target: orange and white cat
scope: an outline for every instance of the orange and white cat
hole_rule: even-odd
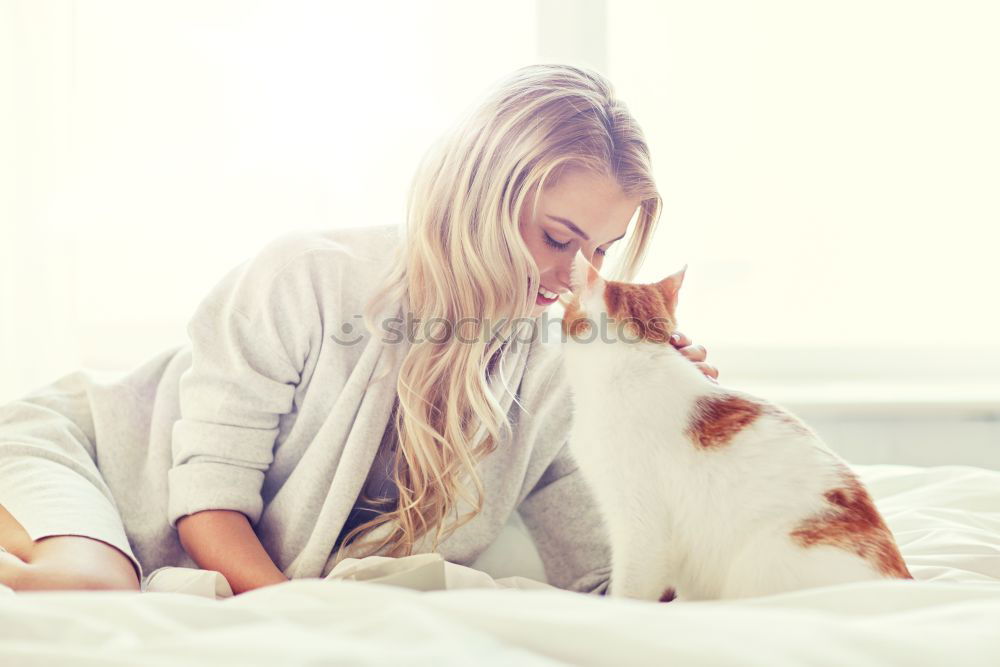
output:
[[[573,398],[574,415],[569,447],[593,493],[609,533],[612,556],[609,595],[660,601],[750,597],[812,587],[883,578],[912,579],[891,533],[856,474],[806,424],[783,408],[751,395],[713,383],[668,341],[676,327],[675,310],[685,268],[657,283],[640,284],[606,281],[579,252],[574,261],[571,297],[563,301],[564,362]]]

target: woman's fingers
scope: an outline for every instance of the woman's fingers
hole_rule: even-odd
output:
[[[704,362],[695,362],[696,367],[711,380],[716,382],[719,374],[718,369],[711,365]]]
[[[717,368],[710,364],[706,363],[707,351],[705,347],[699,344],[693,344],[691,339],[680,331],[675,331],[670,340],[671,344],[675,346],[681,354],[694,363],[698,369],[711,380],[716,381],[719,373]]]
[[[679,349],[681,354],[693,362],[702,362],[706,360],[707,356],[707,350],[702,345],[694,344]]]
[[[682,348],[691,344],[692,340],[680,331],[676,331],[671,335],[670,340],[671,344],[678,348]]]

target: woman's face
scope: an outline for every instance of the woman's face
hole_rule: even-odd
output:
[[[636,198],[628,198],[614,180],[580,168],[572,168],[565,171],[555,186],[549,186],[540,194],[536,215],[533,219],[530,198],[525,204],[519,226],[520,232],[537,265],[542,288],[536,296],[532,316],[538,316],[558,299],[552,295],[570,291],[570,274],[573,257],[580,248],[595,267],[600,268],[605,252],[626,233],[628,225],[641,201]],[[542,289],[550,298],[543,296]]]

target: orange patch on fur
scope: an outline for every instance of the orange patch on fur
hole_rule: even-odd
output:
[[[592,325],[591,320],[583,313],[579,306],[579,301],[575,298],[572,302],[565,306],[562,322],[562,329],[564,334],[574,338],[586,336]]]
[[[699,397],[696,402],[689,418],[687,435],[695,444],[703,448],[713,448],[725,445],[738,433],[753,423],[764,411],[764,405],[733,394],[716,394]]]
[[[609,281],[603,294],[608,314],[613,319],[624,322],[644,340],[652,342],[669,344],[669,338],[673,329],[673,320],[669,307],[663,294],[655,285],[640,285],[621,282]]]
[[[883,520],[869,494],[855,474],[845,466],[840,466],[842,484],[824,493],[830,508],[807,520],[789,535],[803,547],[821,544],[832,546],[852,552],[866,560],[887,577],[912,579],[891,532]]]

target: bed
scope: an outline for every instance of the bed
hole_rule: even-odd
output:
[[[867,484],[895,535],[915,580],[839,585],[747,600],[655,603],[573,593],[546,586],[522,524],[513,519],[499,540],[471,568],[442,561],[434,553],[391,562],[386,559],[345,560],[327,579],[296,580],[234,596],[219,573],[174,567],[150,575],[144,592],[90,591],[14,592],[0,585],[0,664],[254,664],[644,665],[649,664],[714,665],[1000,665],[1000,472],[967,466],[914,467],[893,465],[853,466]]]

